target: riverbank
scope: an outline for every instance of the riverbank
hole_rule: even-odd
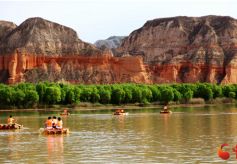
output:
[[[19,112],[26,111],[62,111],[66,108],[69,112],[72,111],[91,111],[108,110],[112,110],[119,109],[119,108],[132,110],[133,109],[152,109],[154,108],[159,109],[163,109],[163,105],[158,102],[154,103],[146,104],[139,103],[131,104],[123,104],[119,105],[107,104],[92,103],[86,102],[81,102],[80,104],[68,105],[39,105],[38,107],[25,109],[14,108],[10,108],[0,109],[0,111],[21,111]],[[237,103],[235,99],[227,98],[219,98],[211,100],[205,102],[204,99],[198,98],[193,98],[186,103],[182,103],[170,102],[168,106],[170,108],[175,111],[175,108],[184,107],[204,107],[209,106],[226,105],[231,104],[233,105]]]

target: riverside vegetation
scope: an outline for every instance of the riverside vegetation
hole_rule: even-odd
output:
[[[105,104],[132,104],[130,103],[148,104],[153,103],[164,104],[172,101],[176,103],[189,103],[192,98],[201,98],[207,102],[208,101],[223,97],[234,99],[237,99],[237,84],[227,85],[221,85],[206,83],[184,84],[156,84],[152,85],[140,84],[119,84],[97,85],[77,85],[58,83],[41,82],[36,84],[28,83],[22,83],[14,85],[10,85],[0,84],[0,108],[33,108],[38,107],[41,105],[77,105],[81,102],[85,102]]]

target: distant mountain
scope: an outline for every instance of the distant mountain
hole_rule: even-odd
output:
[[[110,37],[105,40],[99,40],[94,43],[94,45],[98,48],[103,50],[106,49],[114,49],[120,46],[122,41],[125,37],[126,36],[112,36]]]

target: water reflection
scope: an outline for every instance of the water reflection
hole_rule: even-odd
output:
[[[14,151],[14,143],[16,135],[15,137],[14,133],[10,132],[9,133],[7,136],[7,142],[8,146],[7,146],[9,149],[8,158],[10,159],[16,155],[13,155],[17,152]]]
[[[163,118],[163,122],[164,124],[163,125],[164,129],[164,133],[167,134],[169,129],[169,120],[171,116],[171,114],[161,114],[162,120]]]
[[[114,116],[117,121],[117,124],[118,130],[123,130],[125,126],[125,120],[127,116],[123,115],[118,115]]]
[[[63,135],[48,135],[47,138],[47,142],[48,158],[48,163],[64,163],[64,145],[63,141],[64,141]]]

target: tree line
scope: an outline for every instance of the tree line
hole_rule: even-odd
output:
[[[85,102],[107,104],[121,104],[136,103],[147,104],[155,102],[162,104],[166,104],[171,101],[183,103],[188,103],[190,99],[195,98],[202,98],[206,101],[220,97],[226,97],[230,98],[237,99],[237,84],[227,85],[220,85],[207,83],[181,84],[155,84],[151,85],[141,84],[119,84],[97,85],[78,85],[58,83],[41,82],[36,84],[28,83],[22,83],[14,85],[10,85],[0,84],[0,106],[3,107],[31,108],[40,105],[49,105],[60,104],[58,105],[78,104],[81,102]]]

